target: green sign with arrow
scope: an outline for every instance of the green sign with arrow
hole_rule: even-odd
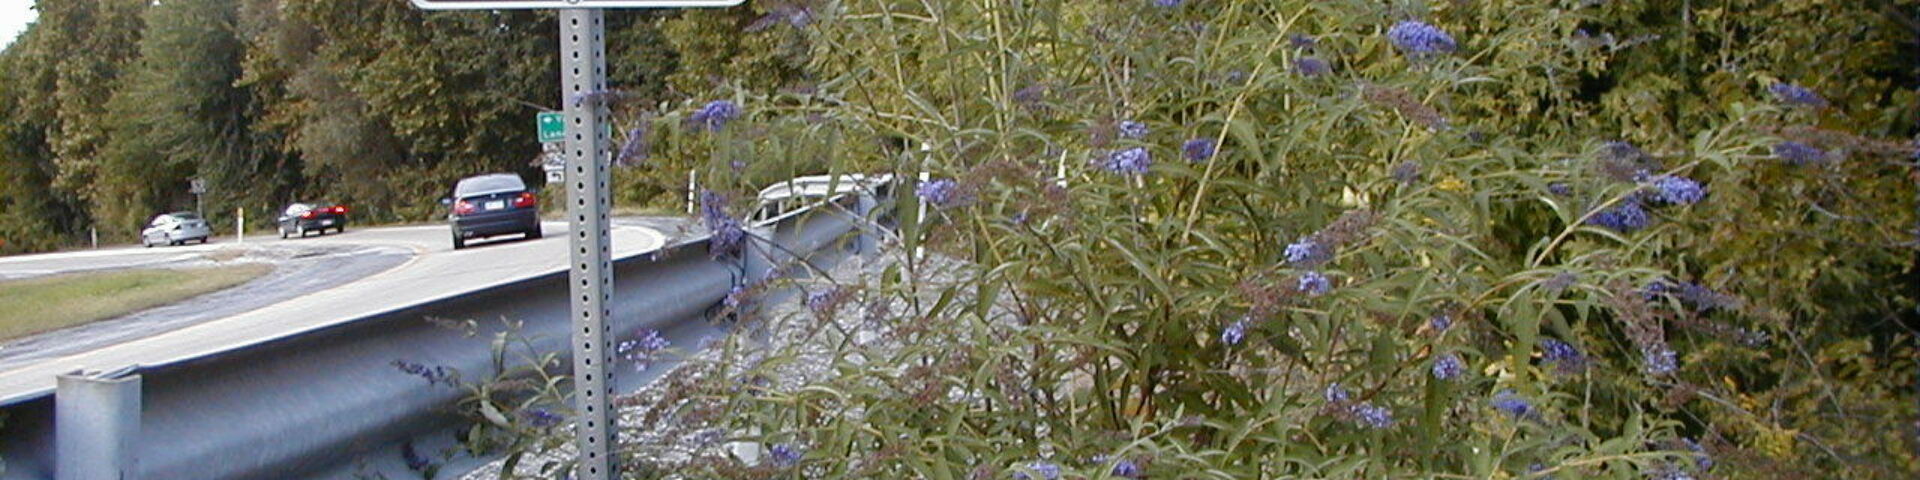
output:
[[[537,115],[538,140],[543,143],[560,142],[565,139],[565,123],[563,114],[559,112],[543,112]]]

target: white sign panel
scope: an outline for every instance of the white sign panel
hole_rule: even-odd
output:
[[[686,8],[709,7],[729,7],[741,4],[745,0],[411,0],[416,7],[427,10],[488,10],[511,9],[570,9],[593,8]]]

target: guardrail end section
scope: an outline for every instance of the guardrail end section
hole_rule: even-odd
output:
[[[78,371],[58,376],[55,394],[55,479],[60,480],[138,479],[138,464],[137,451],[141,434],[141,377],[130,367],[108,372]]]

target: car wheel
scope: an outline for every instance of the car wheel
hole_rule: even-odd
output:
[[[288,231],[283,228],[279,229],[279,235],[281,239],[288,239],[289,235]]]
[[[148,239],[143,236],[141,243],[144,248],[149,248],[153,247],[153,243],[151,243]]]
[[[541,227],[535,226],[533,229],[529,230],[524,234],[527,239],[538,239],[542,238],[543,234]]]
[[[462,249],[466,247],[466,240],[456,233],[452,235],[452,244],[454,250],[458,250]]]
[[[346,229],[346,225],[342,225],[335,227],[335,233],[344,233]]]
[[[308,236],[308,233],[304,226],[296,226],[296,232],[298,236],[304,238]]]
[[[209,239],[209,237],[203,237],[201,238],[200,238],[198,243],[203,245],[208,243]]]

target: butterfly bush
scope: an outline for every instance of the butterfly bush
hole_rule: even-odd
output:
[[[1824,63],[1815,71],[1768,41],[1823,49],[1846,28],[1757,28],[1779,20],[1729,7],[1693,17],[1660,2],[939,2],[852,0],[814,11],[806,63],[820,83],[805,95],[719,89],[756,111],[698,112],[679,128],[725,135],[684,134],[662,123],[649,163],[690,167],[717,196],[698,215],[718,246],[741,242],[723,195],[748,196],[778,175],[868,172],[906,177],[893,190],[932,208],[887,211],[891,265],[865,279],[819,276],[805,284],[765,286],[814,294],[729,296],[726,302],[783,304],[794,315],[740,320],[742,332],[790,321],[816,332],[803,347],[762,349],[744,334],[721,345],[763,357],[685,385],[687,403],[661,406],[679,422],[769,444],[805,445],[805,460],[765,478],[1632,478],[1911,477],[1913,435],[1881,427],[1920,420],[1912,392],[1912,334],[1897,327],[1911,308],[1911,226],[1918,222],[1910,118],[1853,100],[1910,98],[1844,83],[1861,63]],[[646,460],[694,479],[751,469],[718,451],[688,461]],[[1752,88],[1745,78],[1803,78],[1817,73],[1825,97],[1785,87]],[[730,377],[772,374],[784,365],[815,365],[832,375],[756,383]],[[1704,467],[1685,438],[1697,439],[1716,461]],[[1774,55],[1714,50],[1728,41]],[[1738,75],[1717,69],[1738,58]]]

